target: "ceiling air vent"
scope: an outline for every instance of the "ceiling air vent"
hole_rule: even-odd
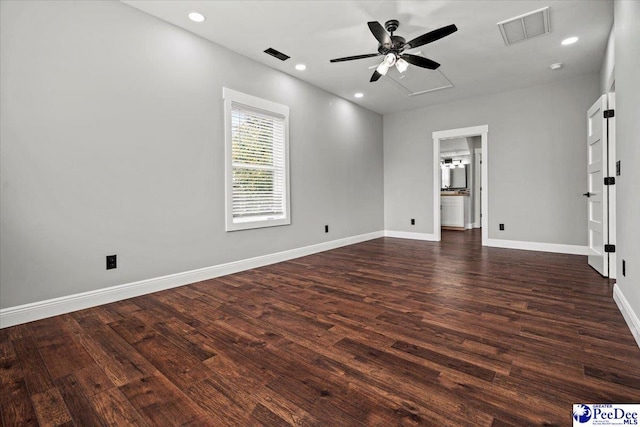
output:
[[[290,58],[290,57],[272,48],[269,48],[264,51],[264,52],[272,56],[281,60],[282,61],[284,61]]]
[[[539,36],[550,33],[549,7],[545,7],[507,20],[502,21],[497,24],[499,27],[505,43],[508,46],[515,43]]]

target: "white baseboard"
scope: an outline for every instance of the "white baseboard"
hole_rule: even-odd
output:
[[[179,273],[115,286],[32,303],[0,309],[0,328],[7,327],[92,307],[167,289],[214,278],[247,270],[325,251],[382,237],[386,234],[382,231],[378,231],[317,244],[257,257]]]
[[[519,241],[495,239],[487,239],[487,244],[485,246],[502,248],[526,250],[546,252],[580,255],[588,255],[588,247],[586,246],[560,244],[533,242]]]
[[[474,223],[467,223],[465,227],[465,229],[473,229],[474,227]]]
[[[616,303],[626,322],[639,348],[640,346],[640,320],[637,314],[633,310],[624,295],[621,291],[617,283],[614,285],[613,298]]]
[[[384,236],[387,237],[399,238],[408,239],[428,241],[437,241],[435,234],[424,233],[410,232],[397,231],[385,230],[384,232]]]

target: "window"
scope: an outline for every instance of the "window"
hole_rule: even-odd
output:
[[[225,88],[223,94],[225,109],[225,153],[226,175],[226,230],[230,231],[290,224],[288,138],[288,125],[289,107]]]

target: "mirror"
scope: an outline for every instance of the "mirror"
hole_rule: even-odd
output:
[[[445,168],[441,169],[442,173],[442,182],[441,189],[466,189],[468,184],[467,180],[468,170],[469,165],[464,165],[464,168],[457,167],[449,168]]]

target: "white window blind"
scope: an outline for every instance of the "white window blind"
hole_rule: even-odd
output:
[[[285,211],[284,180],[284,118],[269,115],[250,110],[241,105],[233,104],[232,111],[233,193],[233,215],[234,221],[259,218],[282,218]]]
[[[262,100],[245,95],[237,102],[238,96],[225,96],[225,101],[231,101],[227,104],[228,124],[227,139],[230,139],[230,154],[227,166],[227,230],[233,230],[286,224],[290,223],[288,206],[287,143],[288,108]],[[275,106],[281,108],[267,108]]]

